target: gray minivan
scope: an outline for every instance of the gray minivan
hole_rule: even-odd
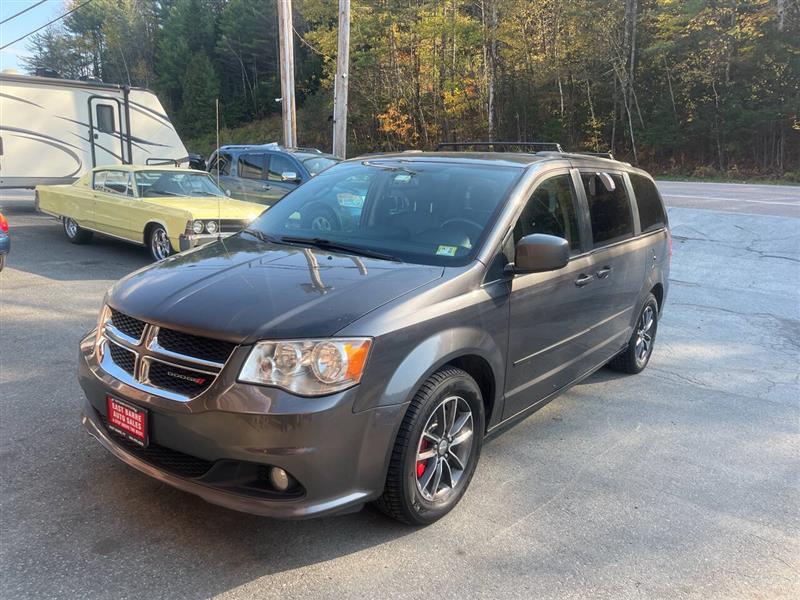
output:
[[[485,436],[519,420],[604,365],[632,374],[644,369],[650,358],[666,296],[671,244],[663,202],[650,175],[623,162],[555,151],[531,154],[435,152],[373,156],[342,161],[290,193],[238,235],[172,257],[126,276],[109,291],[96,328],[80,344],[79,380],[87,396],[81,419],[90,433],[118,459],[163,482],[229,508],[268,516],[301,518],[352,511],[371,501],[392,517],[414,524],[430,523],[446,514],[462,497],[476,468]],[[323,207],[336,215],[331,227],[322,230],[304,216]]]

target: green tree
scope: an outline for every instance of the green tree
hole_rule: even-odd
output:
[[[216,121],[215,102],[219,93],[219,82],[213,66],[207,55],[202,51],[198,51],[192,57],[186,69],[183,81],[183,102],[179,120],[182,131],[191,136],[196,136],[214,130]]]

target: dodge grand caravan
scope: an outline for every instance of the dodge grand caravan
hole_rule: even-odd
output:
[[[666,295],[671,243],[664,206],[651,177],[625,163],[575,154],[407,153],[349,160],[332,167],[295,190],[235,236],[172,257],[127,276],[108,291],[96,328],[81,341],[79,377],[87,398],[81,419],[90,433],[117,458],[156,479],[225,507],[268,516],[300,518],[352,511],[373,500],[386,514],[411,524],[427,524],[445,515],[463,496],[476,469],[485,436],[525,416],[604,365],[632,374],[643,370],[650,359]],[[323,206],[335,217],[323,231],[303,216]]]

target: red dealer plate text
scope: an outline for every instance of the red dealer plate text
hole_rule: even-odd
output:
[[[147,411],[143,409],[121,401],[108,395],[107,398],[107,416],[109,429],[115,432],[129,440],[143,447],[147,447]]]

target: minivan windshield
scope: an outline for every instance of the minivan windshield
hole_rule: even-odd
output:
[[[458,163],[411,161],[392,159],[368,159],[363,161],[341,163],[328,169],[284,197],[249,226],[249,231],[280,242],[313,245],[358,253],[359,248],[366,255],[391,257],[406,262],[436,265],[459,266],[470,262],[485,237],[510,190],[522,173],[522,169],[506,166],[492,166]]]
[[[134,175],[139,197],[152,197],[175,196],[179,197],[216,196],[225,196],[224,192],[220,189],[207,173],[196,171],[168,171],[149,170],[145,171],[137,171]]]

